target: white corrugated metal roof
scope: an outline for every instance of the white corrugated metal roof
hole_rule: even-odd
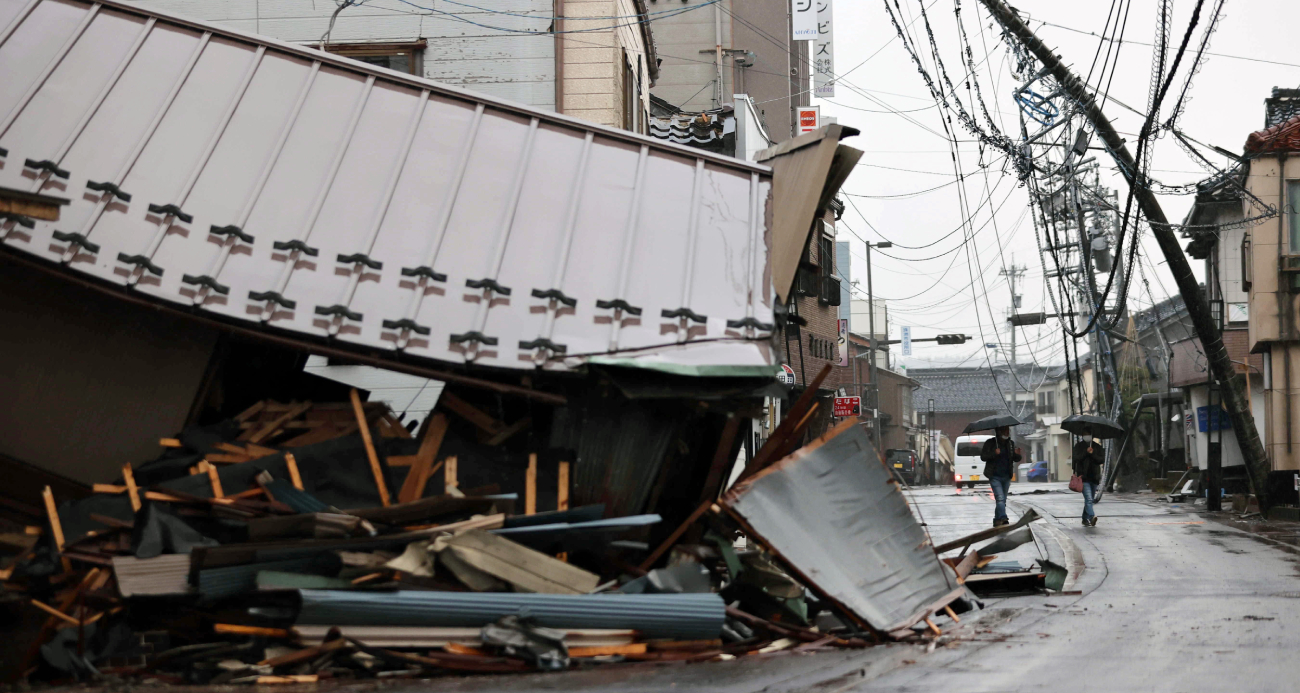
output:
[[[0,185],[73,198],[60,220],[27,226],[0,220],[3,245],[154,299],[247,325],[442,361],[512,368],[573,368],[592,356],[613,354],[697,367],[771,365],[772,355],[763,337],[772,317],[766,214],[771,169],[539,111],[312,50],[117,3],[67,0],[0,0],[0,149]]]

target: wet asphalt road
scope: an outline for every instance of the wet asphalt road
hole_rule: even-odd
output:
[[[634,664],[549,675],[474,677],[395,684],[389,691],[709,691],[747,693],[883,691],[1053,691],[1127,691],[1300,690],[1300,671],[1294,653],[1300,642],[1300,551],[1205,519],[1191,507],[1156,503],[1151,496],[1107,496],[1096,508],[1101,520],[1095,529],[1080,526],[1082,499],[1059,484],[1013,484],[1010,515],[1014,518],[1032,506],[1047,519],[1033,524],[1036,541],[1002,557],[1030,560],[1041,555],[1072,569],[1065,588],[1083,591],[1080,596],[1032,596],[985,600],[985,610],[966,615],[960,625],[941,619],[946,634],[933,646],[891,645],[859,650],[804,654],[784,653],[703,664]],[[925,520],[936,543],[990,526],[994,505],[986,487],[957,491],[949,487],[929,487],[913,491],[914,510]]]

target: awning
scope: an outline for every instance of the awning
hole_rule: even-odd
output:
[[[4,250],[34,256],[62,272],[92,276],[112,288],[247,327],[359,351],[513,369],[572,369],[594,356],[615,355],[682,373],[724,366],[755,372],[775,364],[765,342],[773,320],[766,219],[771,189],[771,169],[546,112],[302,47],[117,2],[3,0],[0,14],[0,186],[72,198],[58,222],[0,219]]]

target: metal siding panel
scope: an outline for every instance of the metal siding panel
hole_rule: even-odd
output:
[[[86,265],[82,270],[116,282],[126,281],[132,268],[117,261],[118,252],[133,255],[147,252],[151,241],[161,229],[164,216],[147,212],[149,204],[168,205],[176,202],[179,191],[210,138],[252,55],[246,47],[227,42],[209,41],[186,82],[168,109],[166,115],[121,184],[122,189],[133,195],[129,203],[113,202],[96,224],[90,238],[103,246],[95,263]],[[191,226],[175,220],[168,234],[171,240],[198,240],[206,233],[197,233]],[[146,273],[140,283],[155,286],[163,278],[170,283],[172,296],[180,288],[180,271],[165,272],[162,278]],[[92,180],[110,180],[113,172]]]
[[[338,304],[363,315],[336,335],[345,342],[407,350],[416,357],[517,368],[571,368],[609,349],[614,333],[610,310],[597,309],[595,301],[622,298],[644,309],[641,317],[626,316],[616,338],[621,347],[656,346],[652,357],[663,362],[740,358],[743,363],[770,362],[768,349],[694,344],[677,348],[658,311],[679,307],[686,258],[695,256],[688,306],[713,319],[691,337],[723,337],[725,321],[745,316],[749,290],[735,266],[753,260],[755,277],[766,271],[766,252],[752,253],[767,224],[749,225],[751,174],[766,182],[766,170],[517,106],[253,37],[216,34],[204,47],[198,25],[163,17],[145,39],[136,21],[104,16],[73,44],[69,55],[98,54],[106,66],[76,74],[77,90],[107,95],[60,163],[73,174],[42,189],[74,198],[58,224],[40,223],[32,233],[0,227],[6,245],[56,261],[76,256],[69,268],[120,283],[142,275],[137,291],[186,306],[194,303],[228,318],[260,323],[265,302],[249,300],[248,293],[278,290],[298,305],[268,313],[268,325],[320,338],[331,333],[314,308]],[[60,100],[73,75],[56,70],[19,115],[23,133],[44,122],[47,128],[12,142],[10,160],[44,156],[76,130],[65,110],[87,113],[95,97]],[[86,6],[44,0],[1,48],[66,43]],[[16,104],[51,64],[51,53],[31,51],[0,67],[28,86],[7,97]],[[404,149],[421,88],[432,92],[370,249],[375,218]],[[688,244],[695,159],[709,160],[695,241]],[[383,269],[369,270],[352,294],[349,271],[335,257],[368,250]],[[119,181],[132,200],[113,200],[99,217],[101,194],[84,194],[86,181]],[[400,270],[428,264],[449,277],[430,284],[415,308],[415,282]],[[181,203],[192,222],[171,224],[166,236],[148,204]],[[411,312],[432,334],[407,340],[381,324]],[[484,110],[462,180],[454,181],[477,101]],[[494,295],[489,308],[466,281],[488,278],[512,289],[511,296]],[[134,274],[116,256],[142,254],[164,271],[162,277]],[[450,341],[451,335],[476,331],[498,339],[498,344],[475,351]],[[67,254],[68,242],[50,242],[53,230],[84,231],[93,245]],[[553,287],[578,302],[554,312],[530,291]],[[291,254],[271,246],[298,239],[320,252],[288,266]],[[563,358],[517,344],[546,336],[569,349]],[[226,241],[207,230],[232,224],[256,238],[251,244]],[[224,296],[182,281],[183,276],[208,275],[230,289]],[[648,151],[640,193],[633,199],[634,176],[643,146]],[[446,231],[434,255],[445,198],[454,190]],[[772,321],[767,303],[755,308],[758,320]],[[525,158],[530,119],[540,122]],[[138,9],[112,3],[108,10],[125,15]],[[143,42],[134,58],[122,62],[137,38]],[[260,40],[268,52],[253,71]],[[21,166],[5,166],[0,175],[14,176]],[[115,83],[110,76],[119,64],[124,71]],[[126,30],[103,32],[99,22]]]
[[[43,156],[34,156],[37,160],[52,158],[67,132],[72,129],[134,40],[144,22],[137,18],[101,11],[86,30],[85,37],[74,46],[32,101],[30,105],[1,136],[8,142],[21,142],[33,152],[48,152]],[[31,190],[31,178],[16,184],[23,190]],[[15,165],[12,175],[17,176],[21,173],[21,165]],[[0,76],[6,70],[0,66]],[[0,106],[0,113],[8,112]]]
[[[935,602],[957,587],[949,570],[938,561],[925,530],[918,524],[897,484],[893,483],[891,470],[879,461],[865,432],[854,424],[841,427],[730,490],[722,502],[752,529],[752,535],[774,551],[803,582],[876,629],[886,632],[905,625],[916,614],[927,615]]]
[[[47,0],[39,4],[0,48],[0,114],[8,114],[49,65],[50,61],[58,56],[64,44],[84,18],[89,8],[86,4]],[[15,0],[5,0],[16,5]]]
[[[610,594],[578,595],[466,593],[420,591],[400,591],[384,594],[323,590],[301,590],[303,605],[297,622],[309,625],[362,625],[468,627],[482,626],[525,609],[543,626],[555,628],[634,628],[647,638],[709,639],[718,638],[725,612],[723,599],[715,594],[676,594],[632,595]]]

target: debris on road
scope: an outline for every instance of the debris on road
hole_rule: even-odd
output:
[[[46,525],[4,541],[22,553],[6,568],[4,593],[48,618],[25,657],[22,673],[31,680],[92,680],[102,676],[211,684],[261,684],[473,672],[558,671],[598,661],[703,661],[744,655],[864,646],[892,639],[938,636],[942,621],[974,607],[970,559],[954,567],[941,561],[891,475],[860,428],[848,422],[789,454],[809,417],[800,416],[756,453],[748,476],[692,517],[653,550],[644,539],[662,519],[656,513],[607,518],[604,504],[567,508],[568,487],[557,490],[557,507],[537,510],[536,455],[525,471],[523,513],[508,470],[494,484],[462,489],[458,480],[477,460],[442,454],[451,440],[440,412],[414,435],[384,405],[354,402],[260,403],[227,421],[163,440],[159,459],[122,468],[122,479],[96,486],[90,497],[60,503],[45,489]],[[1014,531],[994,543],[1022,541]]]

